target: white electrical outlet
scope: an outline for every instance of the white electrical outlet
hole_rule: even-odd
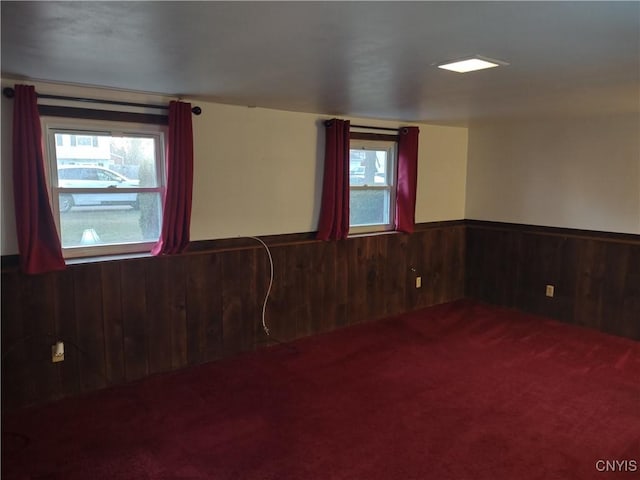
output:
[[[546,296],[549,297],[554,297],[554,291],[555,289],[553,285],[546,285]]]
[[[58,341],[54,346],[53,344],[51,348],[52,352],[52,362],[55,363],[64,361],[64,343],[60,341]]]
[[[415,288],[421,288],[421,284],[422,284],[420,275],[419,277],[418,275],[415,280]]]

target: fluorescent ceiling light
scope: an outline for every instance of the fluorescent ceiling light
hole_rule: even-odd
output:
[[[450,62],[438,65],[438,68],[440,68],[461,73],[465,73],[473,71],[497,67],[501,65],[507,65],[507,63],[501,61],[479,57],[472,58]]]

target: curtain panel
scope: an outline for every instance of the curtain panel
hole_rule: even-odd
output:
[[[415,214],[417,183],[418,143],[419,127],[405,127],[400,130],[398,137],[398,172],[396,204],[396,230],[407,233],[413,233],[415,225]]]
[[[349,231],[349,171],[350,121],[346,120],[333,119],[325,122],[325,159],[321,208],[318,229],[317,238],[323,240],[337,240],[346,238]]]
[[[166,168],[167,180],[163,204],[163,219],[160,239],[152,249],[152,255],[175,254],[184,251],[189,244],[190,236],[190,223],[192,204],[193,174],[193,137],[191,104],[177,101],[170,102],[168,115],[169,127],[167,143]]]
[[[42,133],[37,103],[37,95],[33,86],[23,85],[15,85],[13,118],[12,157],[14,199],[15,207],[15,215],[21,270],[28,274],[36,274],[65,269],[65,263],[49,200],[46,182],[42,140]]]

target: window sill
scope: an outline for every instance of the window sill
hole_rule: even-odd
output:
[[[367,237],[371,236],[388,235],[398,234],[402,232],[400,232],[396,230],[384,230],[386,231],[381,231],[365,232],[350,234],[349,233],[348,238],[352,238]]]
[[[65,259],[66,265],[78,265],[83,264],[103,262],[132,259],[149,258],[153,256],[150,252],[137,252],[139,253],[118,254],[110,255],[106,255],[87,257],[71,258]]]

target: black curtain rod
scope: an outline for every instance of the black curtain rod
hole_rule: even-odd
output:
[[[371,126],[359,125],[355,125],[351,124],[349,128],[358,128],[371,130],[386,131],[394,132],[398,133],[400,132],[405,133],[406,127],[400,128],[393,128],[381,127]],[[332,122],[332,120],[325,120],[324,122],[325,126],[330,126]]]
[[[359,128],[372,130],[387,131],[399,132],[401,129],[397,128],[393,128],[379,127],[373,126],[355,125],[351,125],[351,128]]]
[[[159,109],[167,110],[168,106],[119,101],[95,99],[89,99],[89,98],[42,94],[37,94],[37,98],[84,102],[91,103],[115,105],[146,108]],[[14,88],[6,87],[3,91],[4,96],[8,98],[13,98],[15,94]],[[194,115],[199,115],[203,112],[199,106],[195,106],[191,110]]]

